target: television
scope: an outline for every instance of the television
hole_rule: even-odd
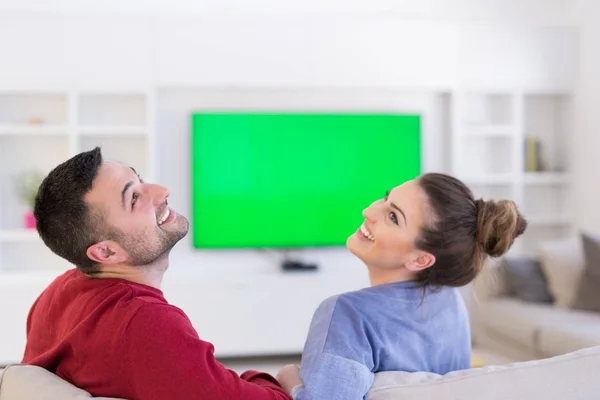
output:
[[[193,247],[199,249],[283,248],[287,249],[344,245],[348,236],[354,233],[363,221],[362,210],[385,195],[386,190],[418,176],[421,171],[421,120],[419,116],[388,113],[194,112],[191,119],[191,232]]]

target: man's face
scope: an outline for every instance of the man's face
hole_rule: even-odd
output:
[[[173,246],[187,234],[190,225],[186,218],[178,214],[167,206],[168,189],[159,185],[144,183],[132,168],[113,162],[104,162],[99,169],[91,190],[85,198],[91,209],[100,211],[103,216],[104,231],[106,235],[104,242],[91,246],[87,255],[103,264],[123,262],[133,266],[139,266],[151,264],[163,257],[167,256]]]

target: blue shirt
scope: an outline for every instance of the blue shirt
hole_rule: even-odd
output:
[[[458,290],[453,288],[441,288],[436,291],[428,290],[426,294],[414,282],[400,282],[371,287],[359,291],[342,294],[325,300],[318,308],[313,318],[303,353],[300,374],[304,384],[295,388],[292,394],[295,400],[363,400],[374,382],[374,373],[385,371],[429,372],[444,374],[452,371],[470,368],[471,358],[471,342],[468,313]]]

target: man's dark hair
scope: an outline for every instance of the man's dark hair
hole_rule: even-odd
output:
[[[94,179],[103,160],[100,147],[78,154],[70,159],[54,168],[42,182],[35,199],[34,212],[38,233],[46,245],[56,254],[73,264],[84,273],[91,274],[98,272],[99,268],[96,262],[89,259],[86,253],[88,247],[100,240],[100,227],[102,220],[99,210],[92,212],[84,200],[84,196],[91,190]]]

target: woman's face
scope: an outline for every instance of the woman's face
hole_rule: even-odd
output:
[[[428,215],[427,197],[416,179],[405,183],[391,190],[385,198],[376,201],[363,211],[364,221],[360,227],[347,241],[347,246],[350,251],[364,262],[369,268],[388,269],[394,269],[405,268],[411,271],[416,272],[432,265],[435,259],[431,254],[418,250],[415,246],[415,242]]]

